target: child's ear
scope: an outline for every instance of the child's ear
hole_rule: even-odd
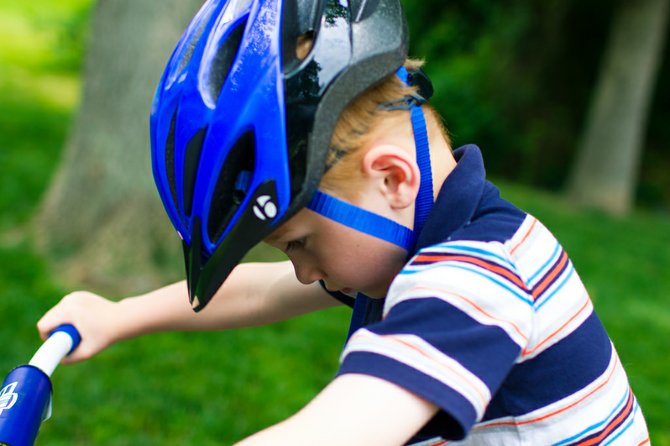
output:
[[[362,162],[362,168],[365,175],[374,181],[375,185],[388,201],[392,208],[403,209],[413,204],[418,193],[420,182],[420,171],[413,157],[401,148],[393,145],[383,144],[372,147],[364,156]]]

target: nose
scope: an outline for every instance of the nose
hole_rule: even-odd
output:
[[[295,275],[299,282],[306,285],[310,284],[323,278],[324,274],[311,262],[297,262],[293,260],[292,262],[294,267]]]

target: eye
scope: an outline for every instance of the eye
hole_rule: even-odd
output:
[[[302,238],[294,240],[288,242],[285,250],[287,253],[293,250],[298,249],[303,247],[305,243],[305,238]]]

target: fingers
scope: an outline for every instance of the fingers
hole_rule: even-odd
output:
[[[86,345],[80,345],[73,352],[64,358],[61,362],[62,364],[67,365],[72,364],[86,360],[93,356],[94,353],[89,350]]]
[[[110,333],[108,320],[111,316],[113,303],[95,294],[83,291],[78,291],[67,295],[56,305],[44,314],[37,324],[37,328],[42,339],[46,340],[53,330],[59,326],[68,323],[74,325],[81,334],[82,340],[78,348],[63,360],[63,364],[69,364],[81,361],[89,358],[105,348],[110,342]]]
[[[37,323],[37,328],[40,336],[43,341],[47,339],[53,330],[62,324],[69,323],[74,325],[68,308],[71,296],[76,293],[72,293],[65,296],[58,304],[47,311]]]

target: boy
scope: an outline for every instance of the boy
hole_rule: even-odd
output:
[[[407,444],[439,445],[453,439],[469,445],[530,444],[644,444],[649,441],[644,420],[615,352],[573,267],[559,244],[538,221],[500,198],[495,187],[486,181],[480,151],[473,145],[451,152],[447,135],[434,111],[425,102],[432,88],[416,62],[406,60],[406,28],[399,1],[210,0],[203,6],[178,45],[159,85],[151,116],[154,174],[165,208],[184,243],[188,281],[114,304],[90,293],[74,293],[45,315],[37,326],[43,335],[61,322],[72,322],[82,331],[83,343],[68,361],[84,360],[117,340],[161,330],[225,329],[271,322],[341,303],[353,306],[352,324],[337,377],[298,414],[239,443],[243,445],[291,444],[378,445]],[[291,261],[272,264],[237,264],[244,254],[261,239],[285,252]]]

